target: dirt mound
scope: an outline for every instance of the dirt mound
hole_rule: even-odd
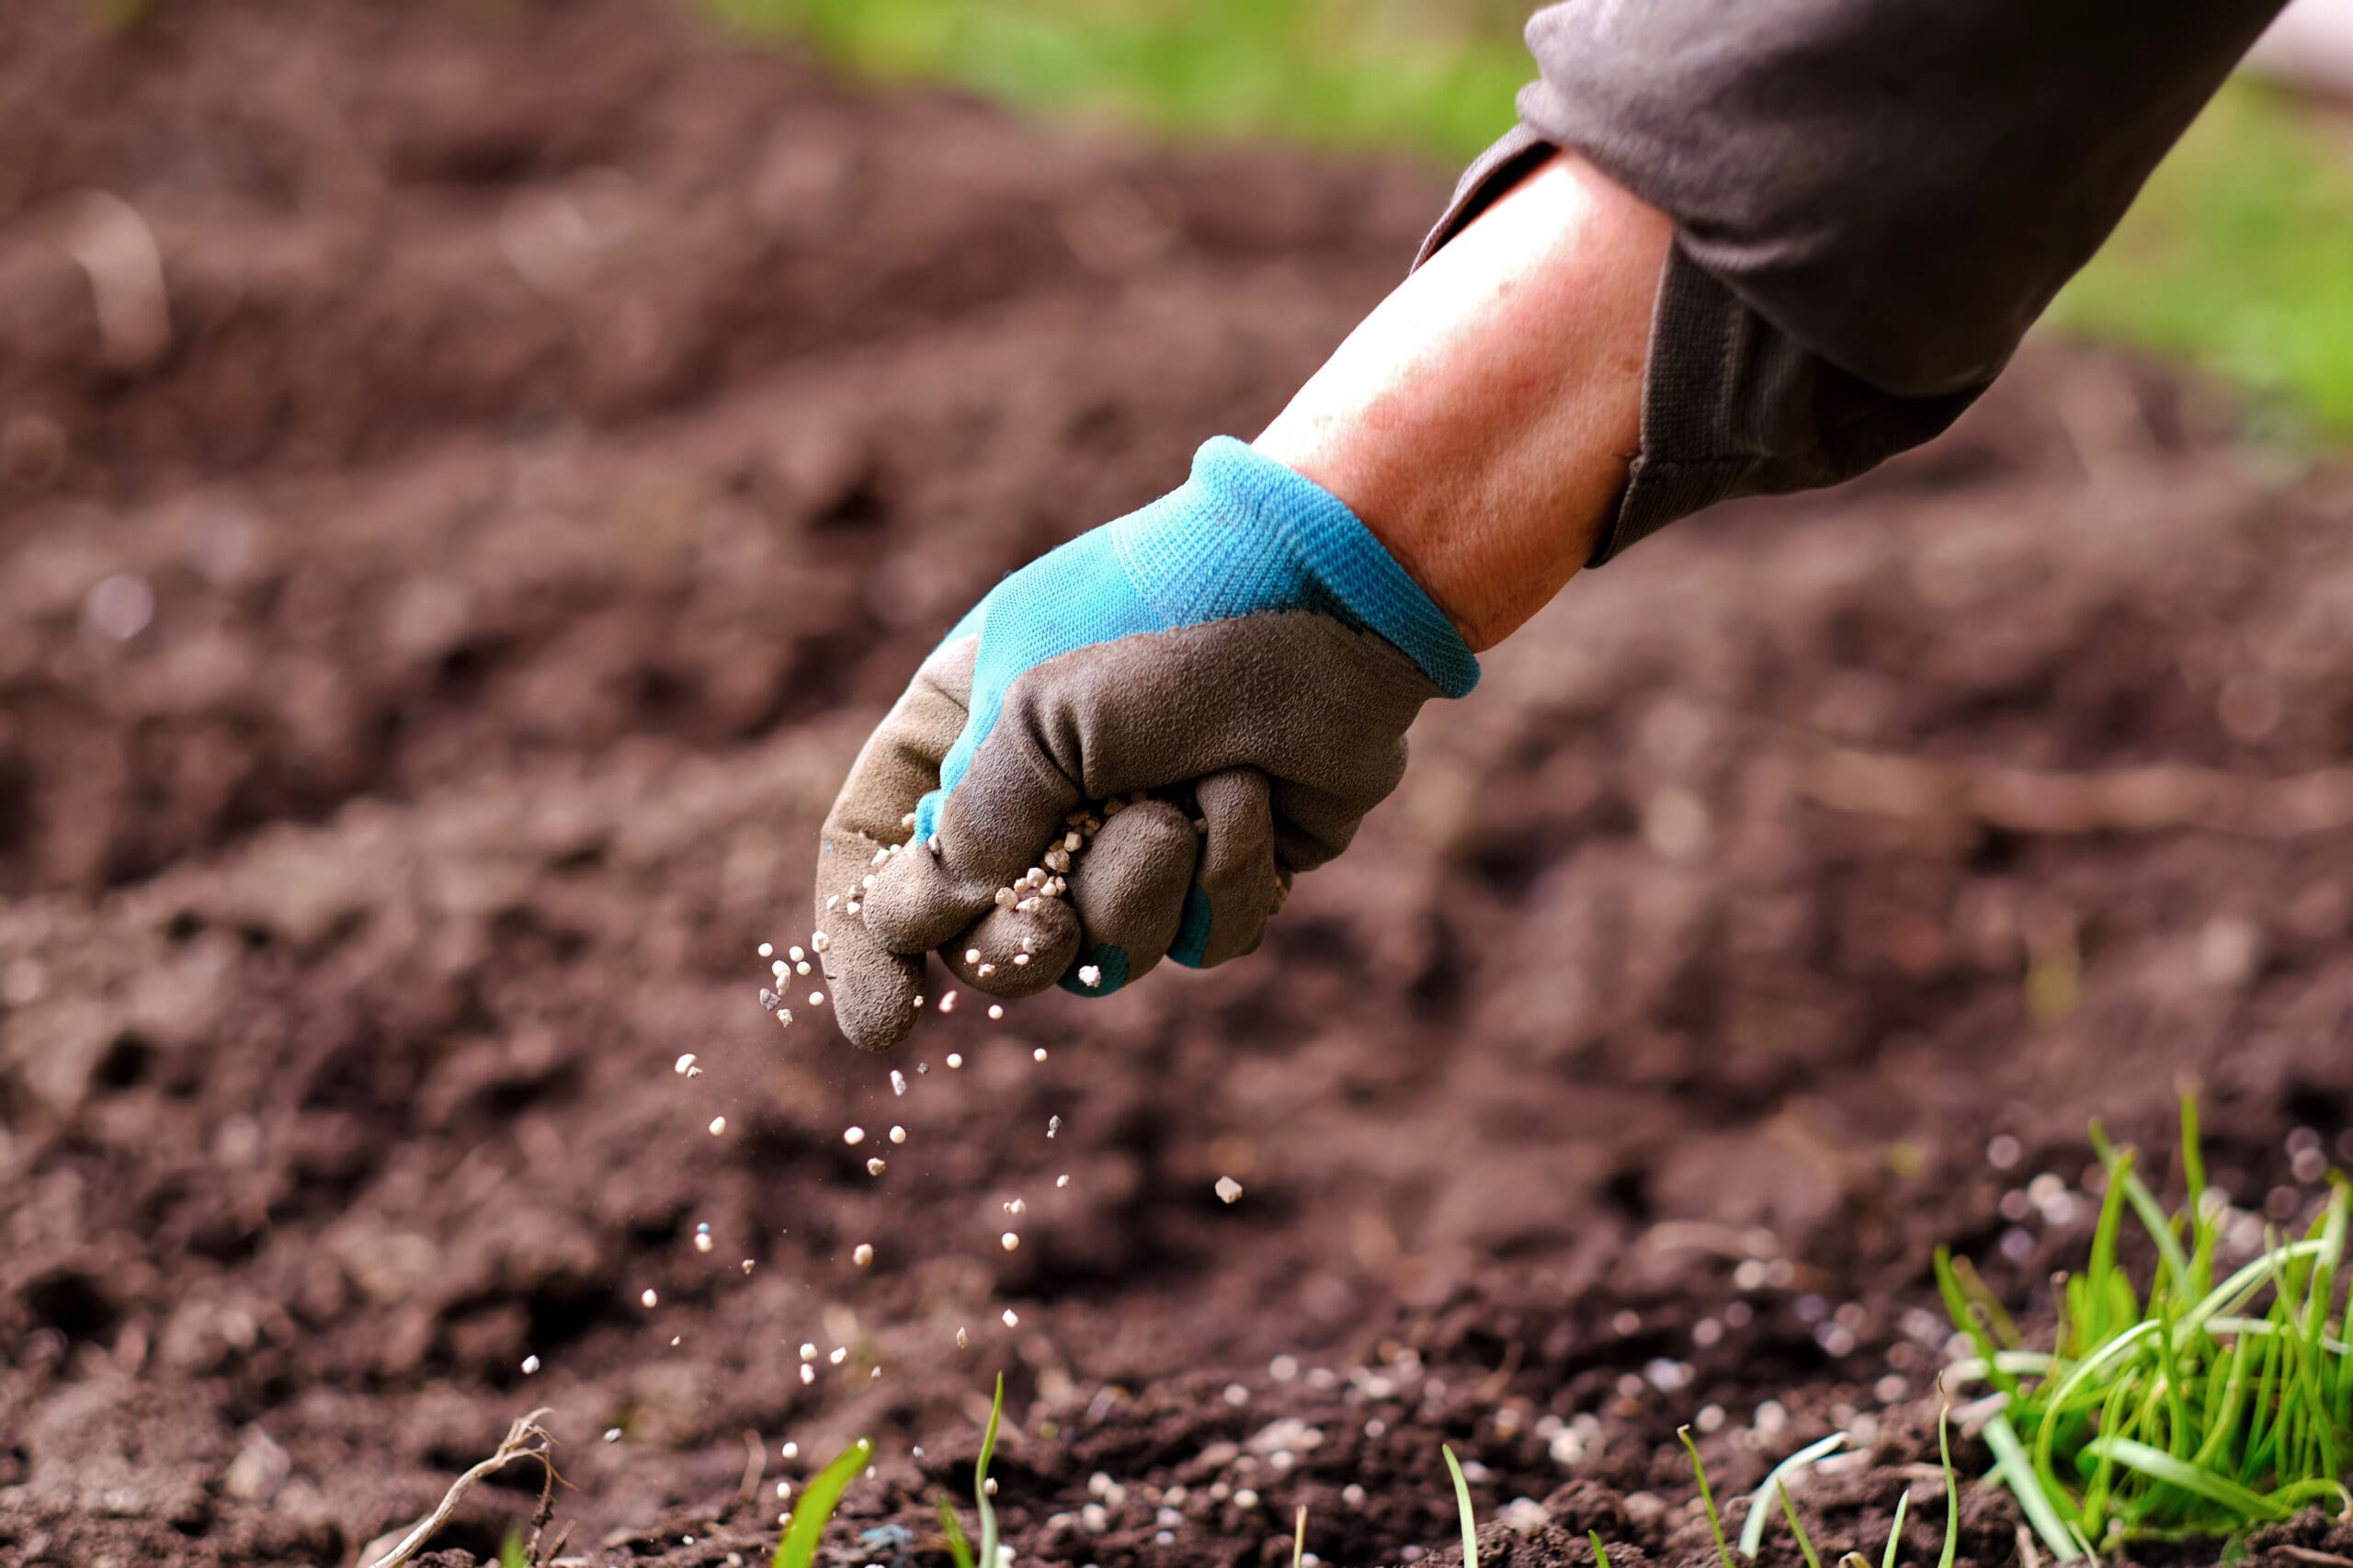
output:
[[[429,1506],[527,1407],[547,1404],[586,1561],[718,1564],[765,1551],[808,1461],[867,1432],[880,1478],[853,1491],[836,1557],[938,1562],[929,1508],[970,1470],[977,1399],[1003,1367],[1016,1421],[1000,1453],[1000,1509],[1025,1560],[1286,1562],[1292,1508],[1326,1562],[1398,1561],[1455,1539],[1438,1444],[1472,1460],[1486,1558],[1581,1563],[1597,1528],[1621,1563],[1713,1561],[1673,1430],[1696,1420],[1721,1492],[1842,1426],[1861,1463],[1819,1477],[1816,1539],[1859,1545],[1934,1452],[1931,1247],[1949,1240],[2029,1308],[2089,1215],[2045,1187],[2025,1221],[2006,1194],[2086,1165],[2085,1119],[2161,1139],[2178,1083],[2210,1098],[2213,1179],[2257,1208],[2303,1204],[2284,1142],[2301,1126],[2336,1139],[2353,1058],[2353,483],[2278,472],[2212,437],[2194,401],[2109,360],[2044,352],[1938,449],[1840,496],[1751,507],[1651,545],[1579,585],[1505,652],[1473,699],[1429,716],[1405,787],[1340,863],[1304,881],[1255,961],[1089,1003],[1055,994],[992,1024],[973,1006],[886,1062],[856,1056],[814,1009],[786,1031],[755,1005],[756,943],[794,941],[810,833],[863,731],[939,629],[1005,569],[1172,483],[1191,445],[1252,429],[1394,276],[1438,192],[1434,176],[1368,165],[1080,143],[947,97],[863,93],[621,0],[482,12],[213,2],[116,36],[59,0],[0,17],[0,1562],[333,1562]],[[122,212],[159,246],[171,335],[160,355],[109,363],[98,280],[120,248]],[[517,1470],[476,1493],[441,1540],[449,1562],[495,1554],[538,1478]],[[1972,1497],[1964,1556],[2015,1554],[2005,1505]],[[75,222],[117,233],[97,268],[60,247]],[[1911,1555],[1926,1559],[1942,1510],[1915,1505]]]

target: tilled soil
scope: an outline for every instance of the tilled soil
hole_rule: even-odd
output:
[[[2203,1089],[2215,1177],[2257,1212],[2304,1205],[2286,1142],[2304,1128],[2353,1161],[2353,481],[2235,447],[2200,398],[2110,358],[2042,349],[1947,441],[1839,495],[1731,511],[1584,579],[1418,733],[1409,778],[1342,862],[1303,880],[1259,957],[1220,971],[935,1019],[892,1061],[857,1057],[813,1006],[783,1032],[756,1006],[758,941],[796,942],[813,829],[856,744],[938,632],[1006,568],[1174,483],[1199,439],[1254,428],[1394,278],[1443,187],[1440,172],[1251,150],[1175,153],[1039,128],[937,93],[859,91],[642,0],[506,6],[176,0],[120,33],[70,0],[31,0],[0,25],[0,1562],[338,1563],[424,1511],[529,1408],[550,1409],[568,1554],[590,1562],[760,1560],[790,1482],[858,1433],[878,1452],[829,1549],[838,1562],[939,1563],[931,1499],[965,1494],[991,1375],[1008,1375],[997,1506],[1021,1560],[1279,1564],[1299,1505],[1322,1561],[1373,1564],[1458,1551],[1440,1442],[1472,1460],[1486,1562],[1583,1564],[1597,1528],[1621,1565],[1713,1561],[1674,1429],[1694,1422],[1722,1494],[1836,1426],[1864,1452],[1801,1488],[1820,1541],[1873,1551],[1907,1485],[1911,1561],[1936,1551],[1934,1245],[1951,1241],[2029,1314],[2089,1218],[2064,1192],[2004,1199],[2082,1176],[2086,1119],[2161,1143],[2182,1086]],[[477,1489],[437,1543],[449,1564],[494,1555],[538,1494],[528,1465]],[[2015,1511],[1972,1494],[1963,1560],[2015,1560]],[[2258,1542],[2270,1562],[2353,1544],[2313,1519]]]

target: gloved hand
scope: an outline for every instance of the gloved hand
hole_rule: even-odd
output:
[[[1202,446],[1187,483],[1162,499],[1068,543],[1005,579],[951,631],[864,747],[823,827],[814,892],[817,945],[843,1031],[858,1046],[880,1051],[902,1040],[920,1015],[925,952],[937,948],[959,980],[998,997],[1029,995],[1058,981],[1081,994],[1108,994],[1167,958],[1207,968],[1253,950],[1295,874],[1329,861],[1403,775],[1405,730],[1426,699],[1471,691],[1479,665],[1451,624],[1346,506],[1318,485],[1232,438]]]

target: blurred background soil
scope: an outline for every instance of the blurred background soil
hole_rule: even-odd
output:
[[[775,1483],[864,1432],[880,1456],[839,1527],[840,1562],[934,1561],[930,1498],[964,1492],[991,1374],[1010,1377],[999,1505],[1023,1561],[1285,1562],[1296,1505],[1324,1562],[1408,1560],[1453,1539],[1438,1443],[1466,1455],[1499,1562],[1580,1562],[1596,1527],[1632,1562],[1712,1561],[1673,1431],[1698,1417],[1721,1494],[1834,1426],[1858,1430],[1867,1459],[1809,1491],[1819,1540],[1859,1545],[1935,1449],[1933,1245],[1954,1242],[2022,1309],[2082,1245],[2086,1119],[2161,1145],[2184,1085],[2207,1095],[2214,1179],[2256,1212],[2291,1217],[2318,1191],[2290,1146],[2353,1159],[2353,475],[2242,440],[2235,404],[2119,353],[2042,345],[1951,437],[1836,495],[1728,510],[1583,580],[1417,733],[1409,779],[1343,861],[1303,881],[1257,960],[1090,1003],[1062,995],[935,1020],[892,1061],[855,1056],[814,1007],[784,1032],[756,1006],[758,941],[795,942],[813,827],[858,740],[940,631],[1006,569],[1168,487],[1208,435],[1252,432],[1400,273],[1446,185],[1435,165],[1049,130],[941,89],[864,87],[645,0],[518,6],[187,0],[117,29],[63,0],[0,10],[0,1562],[335,1563],[422,1512],[529,1407],[551,1407],[571,1552],[593,1562],[758,1561],[774,1540]],[[523,1466],[475,1493],[440,1540],[453,1564],[494,1555],[538,1492]],[[2006,1562],[2016,1519],[1972,1502],[1963,1557]],[[2257,1546],[2281,1564],[2331,1543],[2302,1526]]]

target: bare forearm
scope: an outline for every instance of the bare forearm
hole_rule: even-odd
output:
[[[1670,238],[1669,222],[1573,154],[1559,154],[1538,167],[1396,290],[1356,330],[1255,443],[1257,449],[1321,484],[1348,505],[1450,618],[1475,651],[1493,646],[1540,609],[1588,558],[1600,522],[1620,491],[1639,440],[1643,377],[1653,301]]]

